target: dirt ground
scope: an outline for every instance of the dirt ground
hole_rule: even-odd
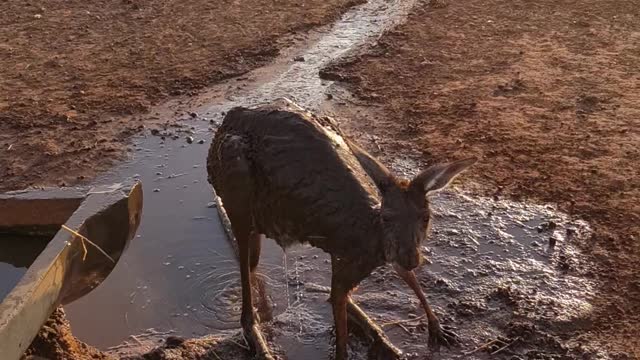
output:
[[[37,2],[4,2],[0,14],[0,108],[0,190],[22,188],[33,185],[51,185],[70,184],[92,176],[126,154],[125,139],[145,126],[134,116],[148,110],[150,105],[173,95],[189,94],[211,83],[244,73],[271,60],[283,45],[282,37],[331,21],[360,0],[298,1],[283,0],[267,1],[140,0],[64,1],[45,0]],[[177,119],[158,119],[163,122]]]
[[[71,327],[62,308],[58,308],[50,317],[25,353],[23,360],[67,360],[72,359],[83,360],[87,359],[102,360],[149,360],[172,359],[182,359],[184,354],[188,352],[193,357],[202,356],[208,348],[216,347],[226,351],[225,355],[229,353],[229,349],[219,342],[217,338],[195,339],[185,343],[184,339],[169,337],[165,339],[154,339],[152,347],[158,347],[152,351],[139,351],[137,355],[132,355],[129,349],[119,349],[110,353],[97,350],[74,337],[71,331]]]
[[[97,360],[139,360],[200,359],[215,359],[214,353],[227,359],[248,359],[245,349],[236,344],[241,341],[238,334],[223,339],[213,336],[187,340],[177,337],[170,336],[165,338],[153,337],[149,340],[136,337],[137,342],[135,346],[120,347],[109,352],[102,352],[80,341],[73,336],[69,322],[66,318],[63,308],[59,308],[52,315],[24,355],[24,360],[86,360],[90,359]]]
[[[108,360],[113,358],[97,350],[78,340],[72,335],[70,325],[65,316],[64,310],[60,308],[53,313],[48,321],[43,326],[40,332],[25,353],[25,360],[35,360],[44,359],[51,360],[74,359],[85,359]]]
[[[349,131],[369,143],[369,149],[383,158],[413,151],[426,163],[475,155],[482,159],[468,175],[485,187],[479,190],[489,195],[532,199],[538,202],[559,204],[563,210],[589,221],[596,232],[584,248],[599,267],[596,277],[602,282],[592,320],[578,328],[565,331],[599,339],[613,349],[640,356],[640,226],[640,150],[640,9],[634,1],[455,1],[432,0],[420,2],[406,23],[387,33],[367,52],[332,66],[321,74],[326,78],[342,80],[358,98],[351,103],[362,105],[358,111],[342,110],[353,120],[348,123]]]

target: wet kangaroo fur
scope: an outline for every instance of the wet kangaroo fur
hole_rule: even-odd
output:
[[[415,292],[427,314],[430,342],[433,347],[452,344],[457,336],[441,326],[423,294],[412,270],[421,264],[420,246],[426,239],[430,221],[428,194],[443,188],[456,176],[475,162],[473,158],[432,166],[410,180],[396,177],[383,165],[343,134],[332,119],[313,115],[286,99],[280,99],[270,104],[252,109],[237,107],[229,111],[215,136],[208,155],[207,164],[209,179],[227,212],[238,247],[242,288],[242,304],[241,325],[252,348],[262,358],[273,359],[259,329],[253,307],[251,285],[259,260],[262,235],[274,239],[283,248],[296,243],[307,243],[330,254],[332,260],[331,299],[336,331],[336,360],[347,360],[347,312],[357,307],[350,300],[349,293],[377,267],[389,263]],[[385,335],[362,313],[363,321],[380,333],[383,341]],[[397,358],[399,351],[392,351],[384,358]]]

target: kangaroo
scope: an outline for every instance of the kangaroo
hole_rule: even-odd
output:
[[[428,303],[412,270],[421,265],[420,245],[426,239],[431,217],[427,195],[448,185],[456,176],[475,162],[473,158],[432,166],[410,180],[395,177],[388,169],[342,133],[333,119],[314,115],[286,99],[279,99],[271,103],[253,109],[237,107],[230,110],[216,133],[207,158],[209,181],[222,201],[238,246],[242,291],[241,325],[252,350],[265,359],[273,359],[258,326],[253,306],[251,286],[259,260],[262,236],[267,235],[284,248],[296,243],[307,243],[330,254],[332,274],[330,296],[334,317],[336,341],[335,360],[347,360],[347,312],[353,309],[367,324],[374,324],[350,301],[350,292],[376,268],[385,264],[393,264],[395,270],[417,295],[428,319],[429,341],[431,347],[448,346],[456,341],[456,334],[442,327]],[[378,327],[371,325],[379,333],[383,344],[390,344]],[[386,358],[398,357],[402,352],[391,351],[392,356]]]

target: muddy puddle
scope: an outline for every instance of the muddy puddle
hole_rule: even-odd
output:
[[[333,26],[311,34],[307,42],[288,49],[271,65],[220,85],[197,97],[163,105],[153,113],[161,122],[181,119],[179,127],[158,127],[153,136],[149,130],[133,140],[132,159],[96,181],[100,183],[118,182],[131,177],[143,180],[145,201],[142,221],[136,238],[109,277],[90,294],[66,307],[75,335],[98,348],[107,349],[123,342],[140,345],[140,339],[157,334],[195,337],[221,331],[236,331],[239,326],[240,299],[239,274],[232,249],[220,223],[204,165],[210,140],[224,113],[233,106],[251,106],[284,96],[312,109],[319,109],[334,84],[318,78],[319,70],[335,59],[375,38],[406,15],[414,2],[371,1],[352,10]],[[481,358],[488,356],[484,351],[465,353],[498,336],[509,337],[510,341],[526,334],[527,327],[518,328],[518,320],[535,327],[557,328],[581,321],[591,310],[593,285],[588,279],[588,268],[575,248],[575,243],[589,234],[588,226],[547,207],[474,197],[468,194],[448,191],[434,196],[435,218],[432,235],[423,252],[432,262],[419,271],[421,280],[443,323],[457,327],[462,339],[462,347],[443,353],[444,358]],[[298,247],[283,252],[272,240],[264,244],[259,270],[267,282],[276,317],[270,326],[273,339],[291,359],[328,359],[332,349],[331,318],[327,297],[316,285],[329,285],[328,256],[317,249]],[[387,268],[381,268],[362,284],[355,298],[380,323],[421,316],[417,301]],[[390,325],[385,327],[394,342],[409,354],[425,354],[427,335],[423,322],[417,321],[400,326]],[[391,167],[407,176],[418,170],[414,163],[403,161]],[[514,343],[507,354],[533,350]]]
[[[491,358],[490,354],[511,343],[511,348],[503,354],[507,359],[517,354],[530,359],[534,351],[546,354],[551,346],[554,356],[565,352],[564,345],[545,332],[555,329],[571,328],[582,323],[591,313],[595,285],[589,278],[589,265],[576,249],[577,243],[588,237],[590,230],[586,223],[573,220],[550,207],[481,198],[454,191],[444,191],[433,198],[434,223],[430,239],[422,248],[428,264],[416,272],[443,324],[455,327],[461,339],[460,347],[442,351],[439,358]],[[332,320],[326,294],[318,290],[318,285],[329,285],[330,274],[328,256],[315,249],[301,247],[287,252],[287,283],[291,300],[286,312],[275,321],[276,343],[284,347],[289,358],[328,359],[331,352]],[[415,296],[396,276],[389,266],[377,270],[361,284],[354,298],[387,332],[393,342],[411,357],[421,359],[428,353],[426,323],[418,319],[423,313]],[[482,344],[494,339],[502,339],[486,351],[471,352]],[[364,344],[352,340],[352,345],[364,360]],[[403,321],[401,325],[392,325],[399,320]],[[240,292],[236,284],[235,293]]]
[[[37,237],[0,235],[0,273],[0,302],[12,290],[26,272],[28,268],[35,260],[40,253],[44,250],[50,239],[45,237]]]

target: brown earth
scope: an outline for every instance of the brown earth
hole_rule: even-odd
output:
[[[48,321],[43,326],[41,330],[25,353],[25,360],[37,360],[42,359],[53,360],[76,359],[112,360],[113,358],[86,344],[78,340],[72,335],[70,325],[61,307],[53,313]]]
[[[482,159],[466,177],[474,177],[488,195],[503,195],[559,204],[562,209],[589,221],[596,232],[585,248],[599,266],[597,277],[603,284],[596,297],[595,312],[590,323],[567,332],[600,340],[610,348],[640,357],[640,204],[640,10],[636,1],[591,0],[583,1],[517,1],[473,0],[461,2],[433,0],[420,2],[406,23],[387,33],[365,54],[356,55],[323,71],[323,77],[343,80],[358,99],[350,103],[364,105],[357,111],[341,106],[354,119],[346,124],[350,132],[363,134],[373,152],[382,157],[405,153],[412,148],[426,163],[477,155]]]
[[[331,21],[360,0],[297,1],[283,0],[266,1],[136,0],[66,1],[45,0],[37,2],[4,1],[0,13],[0,170],[0,190],[22,188],[33,185],[73,183],[106,168],[116,159],[125,155],[124,140],[145,126],[141,121],[127,115],[143,114],[153,104],[169,96],[187,94],[217,81],[244,73],[271,60],[283,45],[282,36],[308,29]]]
[[[97,350],[74,337],[69,323],[62,308],[58,308],[50,317],[25,353],[24,360],[143,360],[200,359],[215,359],[221,356],[226,359],[248,359],[247,350],[240,345],[243,341],[239,333],[224,338],[212,336],[186,340],[178,337],[157,338],[155,337],[148,341],[136,338],[137,343],[133,345],[123,346],[108,352]]]

